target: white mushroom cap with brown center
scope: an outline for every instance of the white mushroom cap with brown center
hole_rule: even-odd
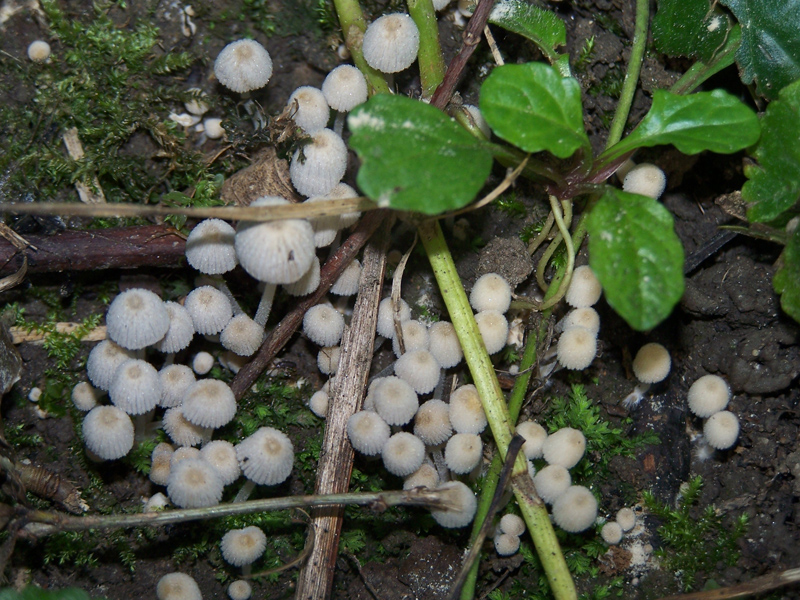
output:
[[[186,420],[200,427],[216,429],[225,425],[233,419],[237,407],[234,395],[230,387],[224,382],[212,379],[203,379],[193,384],[187,389],[181,410]]]
[[[590,491],[582,486],[572,486],[553,502],[552,516],[555,522],[561,529],[571,533],[577,533],[585,530],[592,526],[597,516],[597,501]]]
[[[246,314],[242,313],[233,317],[225,327],[220,335],[220,342],[223,347],[241,356],[250,356],[256,352],[263,342],[265,335],[264,329]]]
[[[494,538],[493,542],[496,551],[499,556],[510,556],[514,554],[519,550],[520,544],[520,537],[506,533],[498,533]]]
[[[341,340],[344,329],[344,318],[340,312],[331,306],[324,304],[318,304],[307,311],[303,319],[303,332],[315,343],[320,346],[325,347],[337,345]]]
[[[547,431],[538,423],[534,421],[523,421],[516,426],[516,433],[524,437],[526,441],[523,445],[522,451],[528,459],[537,459],[542,457],[544,444],[548,436]]]
[[[524,520],[516,514],[510,513],[506,513],[500,520],[499,525],[499,529],[504,533],[515,536],[520,536],[526,531],[526,525]]]
[[[155,294],[148,290],[140,288],[131,288],[119,294],[112,302],[106,314],[107,334],[110,339],[126,349],[137,350],[156,343],[167,333],[170,323],[169,315],[162,300]]]
[[[348,112],[361,103],[366,102],[368,94],[366,79],[359,69],[351,65],[340,65],[329,72],[322,84],[322,91],[330,108],[340,112]]]
[[[430,345],[430,337],[428,327],[423,323],[417,320],[411,319],[401,322],[401,329],[404,346],[404,350],[406,353],[418,350],[428,350]],[[394,337],[392,341],[392,348],[398,359],[401,355],[398,337]]]
[[[412,474],[421,466],[425,456],[425,445],[420,439],[408,432],[398,432],[390,437],[383,447],[381,453],[385,468],[392,474],[400,477],[404,477]]]
[[[164,304],[170,319],[170,325],[166,334],[160,341],[155,344],[155,348],[161,352],[166,353],[175,353],[187,347],[191,342],[195,332],[194,324],[191,316],[184,306],[172,301],[164,302]]]
[[[238,259],[245,271],[257,280],[275,284],[288,284],[299,280],[309,269],[315,254],[314,235],[310,223],[301,219],[286,219],[267,222],[240,222],[235,239],[235,248]],[[273,196],[264,196],[252,202],[250,206],[278,206],[288,204],[287,200]]]
[[[194,446],[199,444],[210,437],[211,433],[211,429],[193,424],[186,420],[180,408],[176,407],[165,410],[162,420],[162,426],[165,432],[176,445],[183,446]]]
[[[455,431],[459,433],[469,433],[480,434],[486,427],[488,423],[480,398],[476,388],[473,384],[466,384],[453,391],[450,397],[450,407],[449,411],[450,421]]]
[[[112,380],[109,390],[109,396],[113,404],[130,415],[141,415],[150,411],[156,407],[161,398],[161,385],[158,373],[154,367],[147,362],[139,359],[130,359],[118,367]]]
[[[657,383],[665,379],[669,373],[671,366],[671,358],[667,349],[662,345],[658,343],[648,343],[641,347],[633,360],[632,367],[635,375],[640,382],[647,384]]]
[[[301,86],[294,90],[287,102],[287,106],[294,121],[300,128],[308,134],[312,134],[326,127],[330,114],[329,106],[322,91],[312,86]]]
[[[196,382],[196,379],[192,369],[185,365],[175,364],[164,366],[159,372],[159,376],[162,394],[159,403],[160,406],[167,408],[178,406],[182,403],[186,392],[190,386]]]
[[[347,428],[348,436],[354,449],[363,454],[370,456],[379,454],[390,437],[390,427],[376,412],[364,410],[354,414],[348,419]]]
[[[235,447],[238,460],[243,473],[249,479],[257,484],[266,485],[276,485],[284,481],[291,475],[294,457],[293,446],[290,439],[283,433],[271,427],[262,427],[253,434],[243,440]]]
[[[445,448],[445,462],[448,468],[453,472],[457,474],[466,474],[473,470],[480,462],[483,452],[483,445],[479,435],[459,433],[449,439]]]
[[[293,296],[304,296],[310,294],[316,290],[319,286],[321,278],[321,265],[318,257],[314,256],[310,267],[300,279],[293,283],[284,285],[284,290],[289,294]]]
[[[437,490],[445,490],[449,491],[449,501],[457,506],[455,509],[432,510],[430,515],[442,526],[448,528],[457,528],[464,527],[471,523],[477,510],[477,500],[472,490],[463,483],[459,481],[450,481],[439,486]]]
[[[347,149],[343,139],[330,129],[322,129],[312,134],[312,141],[294,152],[290,166],[290,174],[291,180],[298,193],[307,197],[328,195],[341,180],[345,173],[347,165]]]
[[[377,333],[383,337],[389,339],[395,339],[394,316],[394,312],[393,303],[391,298],[385,298],[380,302],[378,312]],[[411,311],[409,306],[404,300],[400,299],[399,304],[399,319],[401,323],[411,319]]]
[[[183,573],[175,572],[164,575],[158,582],[156,590],[158,600],[202,600],[202,595],[198,585],[192,577]]]
[[[267,539],[263,531],[259,527],[253,526],[241,529],[237,529],[229,531],[224,535],[221,541],[220,547],[223,557],[228,563],[238,567],[251,564],[261,557],[265,551]]]
[[[361,274],[361,264],[358,259],[354,259],[345,269],[330,288],[330,293],[335,295],[344,296],[350,296],[354,295],[358,292]]]
[[[407,352],[396,361],[394,367],[395,375],[407,382],[416,393],[425,394],[433,391],[439,381],[441,373],[440,365],[428,350],[419,349]]]
[[[424,462],[419,469],[405,479],[403,485],[403,490],[409,490],[418,487],[425,487],[433,490],[439,483],[439,476],[436,468],[432,465]]]
[[[689,407],[692,412],[699,417],[704,418],[710,417],[717,412],[725,409],[729,402],[731,393],[730,389],[724,379],[716,375],[706,375],[699,378],[693,383],[689,389],[687,397]]]
[[[375,379],[370,391],[373,397],[375,411],[390,425],[402,426],[411,421],[419,407],[418,397],[414,390],[406,381],[394,376]]]
[[[643,195],[654,199],[658,199],[664,191],[667,183],[665,172],[655,165],[648,163],[639,163],[627,172],[623,181],[623,190],[627,192]]]
[[[236,268],[237,262],[234,245],[235,230],[230,224],[220,219],[207,219],[200,222],[190,233],[186,241],[185,255],[189,264],[194,268],[202,273],[212,275],[222,274]]]
[[[235,92],[243,93],[261,88],[267,84],[272,74],[273,68],[271,57],[265,48],[255,40],[243,39],[232,42],[224,47],[217,57],[214,66],[215,75],[222,85]]]
[[[576,429],[568,427],[564,427],[549,435],[544,441],[542,448],[543,457],[548,464],[557,464],[569,469],[575,466],[583,456],[586,448],[586,439],[582,432]]]
[[[729,411],[719,411],[714,414],[705,422],[703,430],[704,435],[710,446],[716,449],[723,450],[733,447],[735,445],[739,435],[740,427],[739,421],[736,415]]]
[[[546,466],[536,474],[533,479],[537,492],[544,502],[551,504],[571,486],[571,477],[568,470],[564,466],[552,464]]]
[[[406,69],[416,60],[420,41],[419,30],[411,17],[403,13],[395,13],[382,16],[369,25],[364,35],[362,46],[362,52],[367,63],[373,68],[384,73],[395,73]]]
[[[566,302],[573,307],[578,308],[589,306],[593,306],[599,299],[602,293],[602,286],[590,266],[584,265],[574,269],[569,287],[565,296]]]
[[[481,312],[487,310],[494,310],[504,314],[509,308],[511,300],[511,288],[507,280],[497,273],[487,273],[478,278],[475,283],[470,294],[470,304],[476,312]]]
[[[223,440],[213,440],[202,447],[200,451],[201,457],[205,460],[215,469],[225,485],[232,483],[240,476],[241,472],[236,455],[234,446],[230,442]]]
[[[432,324],[428,330],[430,342],[429,343],[429,350],[440,364],[441,367],[447,369],[455,366],[460,362],[463,357],[463,352],[457,335],[454,326],[449,321],[439,321]]]
[[[214,335],[220,333],[232,318],[233,310],[229,300],[223,292],[209,285],[205,285],[195,289],[187,295],[184,305],[192,319],[196,332],[202,335]]]
[[[167,484],[167,492],[172,503],[181,508],[198,508],[217,505],[221,499],[224,486],[215,469],[202,458],[187,458],[172,465]]]
[[[559,339],[557,345],[557,358],[559,363],[564,367],[570,370],[581,370],[587,368],[594,359],[597,353],[597,338],[590,330],[579,326],[574,326],[564,330]]]
[[[82,430],[85,444],[88,449],[100,458],[106,460],[114,460],[126,455],[131,450],[134,440],[134,426],[129,416],[122,410],[114,406],[97,406],[88,412],[82,424]]]
[[[505,347],[508,336],[508,323],[506,318],[501,312],[494,310],[486,310],[475,314],[475,320],[485,345],[486,349],[489,354],[494,354],[500,351]]]
[[[102,393],[87,382],[80,382],[73,387],[71,396],[74,406],[79,410],[83,412],[87,412],[98,405],[98,399]]]
[[[432,399],[422,404],[416,414],[414,420],[414,434],[418,437],[428,446],[434,446],[445,442],[452,434],[452,429],[449,417],[449,405],[438,399]]]
[[[114,342],[108,339],[102,341],[93,348],[89,354],[87,361],[87,374],[90,380],[96,388],[107,392],[117,368],[126,361],[135,357],[135,353],[120,346]]]

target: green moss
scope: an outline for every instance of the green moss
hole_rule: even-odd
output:
[[[502,196],[495,201],[496,208],[510,217],[515,218],[523,218],[527,213],[525,206],[516,196],[516,192],[514,191]]]

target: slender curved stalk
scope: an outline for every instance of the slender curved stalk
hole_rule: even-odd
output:
[[[358,0],[334,0],[334,4],[347,47],[355,64],[364,75],[367,81],[369,94],[371,96],[377,93],[389,93],[389,87],[383,74],[369,66],[363,57],[362,48],[363,36],[366,30],[366,23]]]
[[[696,62],[669,90],[676,94],[688,94],[705,81],[712,76],[735,62],[735,54],[741,43],[741,26],[737,24],[731,30],[724,46],[712,58],[708,63]]]
[[[629,62],[620,97],[612,124],[610,129],[606,147],[610,147],[621,139],[627,120],[639,79],[646,43],[649,18],[649,0],[636,0],[636,15],[634,37]]]
[[[513,429],[503,395],[492,364],[481,337],[465,292],[438,222],[434,220],[418,223],[419,233],[450,316],[463,350],[464,355],[480,397],[501,458],[504,460],[513,434]],[[557,600],[577,599],[576,590],[553,529],[546,506],[537,495],[527,471],[527,464],[524,456],[518,456],[512,474],[512,487],[554,595]]]
[[[407,3],[410,15],[416,24],[420,34],[420,43],[418,55],[423,98],[427,99],[431,98],[438,87],[443,81],[445,70],[444,60],[439,40],[439,33],[438,24],[433,6],[432,0],[408,0]]]
[[[538,262],[536,272],[535,274],[537,282],[543,292],[547,292],[550,288],[552,286],[545,281],[545,271],[548,264],[553,255],[562,242],[562,235],[559,231],[553,238]],[[550,214],[552,217],[552,212]]]
[[[313,506],[365,505],[383,509],[393,506],[406,505],[422,506],[439,509],[448,507],[450,502],[446,491],[419,489],[404,491],[364,492],[323,495],[292,496],[223,504],[204,508],[180,509],[149,513],[119,514],[88,516],[72,516],[61,513],[37,510],[25,511],[24,517],[29,523],[23,530],[27,536],[39,537],[59,532],[92,529],[109,529],[159,525],[235,515]]]

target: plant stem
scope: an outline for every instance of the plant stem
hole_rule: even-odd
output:
[[[410,15],[417,26],[420,36],[420,43],[418,56],[423,98],[427,99],[431,97],[443,80],[445,70],[444,61],[440,44],[438,24],[433,6],[432,0],[408,0],[407,3]]]
[[[723,69],[733,64],[735,60],[735,54],[741,43],[741,26],[737,24],[730,31],[725,45],[717,52],[707,64],[700,61],[696,62],[669,90],[676,94],[688,94],[709,78]]]
[[[649,18],[649,0],[636,0],[636,16],[634,36],[629,62],[621,93],[606,145],[607,148],[615,144],[621,139],[627,120],[639,79],[640,72],[646,44]]]
[[[100,515],[92,516],[72,516],[61,513],[37,510],[24,511],[23,517],[29,524],[22,530],[27,537],[39,537],[59,532],[92,529],[109,529],[159,525],[243,514],[312,506],[316,507],[353,505],[372,506],[380,510],[399,505],[422,506],[433,509],[440,509],[449,505],[447,491],[419,489],[404,491],[363,492],[322,495],[306,495],[254,500],[245,502],[221,504],[212,507],[172,510],[148,513]]]
[[[481,337],[465,292],[438,222],[433,219],[418,224],[419,233],[464,353],[465,358],[483,405],[500,456],[504,461],[513,433],[513,429],[503,395],[492,364]],[[536,494],[527,470],[527,463],[524,456],[518,456],[512,473],[512,486],[556,600],[577,599],[576,590],[557,540],[545,506]]]
[[[389,93],[389,87],[383,74],[369,66],[363,57],[362,48],[363,37],[367,26],[358,0],[334,0],[334,4],[347,47],[355,64],[364,75],[367,81],[369,95],[371,96],[377,93]]]

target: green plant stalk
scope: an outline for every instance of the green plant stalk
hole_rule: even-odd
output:
[[[606,146],[607,148],[620,141],[625,127],[638,83],[646,44],[649,18],[649,0],[636,0],[636,15],[634,37],[629,62],[620,97],[610,130]]]
[[[500,456],[504,461],[513,433],[513,429],[505,401],[491,361],[481,337],[470,305],[438,221],[426,220],[417,224],[419,232],[439,287],[463,350],[465,358],[483,405]],[[528,527],[556,600],[577,599],[577,593],[556,537],[545,506],[538,497],[529,495],[520,485],[513,485],[516,498]],[[519,455],[514,465],[513,480],[527,480],[527,464],[524,455]]]
[[[423,99],[430,99],[444,78],[445,68],[443,56],[440,44],[438,24],[433,6],[432,0],[408,0],[407,3],[410,15],[417,26],[420,36],[420,44],[418,54]]]
[[[735,63],[735,54],[741,44],[741,26],[737,24],[729,33],[728,39],[722,49],[717,52],[708,63],[696,62],[669,90],[674,93],[682,95],[690,93],[706,80],[723,69]]]
[[[347,47],[355,64],[364,75],[367,81],[369,96],[379,93],[389,93],[389,87],[383,74],[369,66],[363,57],[362,48],[363,36],[366,30],[366,23],[359,2],[355,0],[334,0],[334,4]]]

